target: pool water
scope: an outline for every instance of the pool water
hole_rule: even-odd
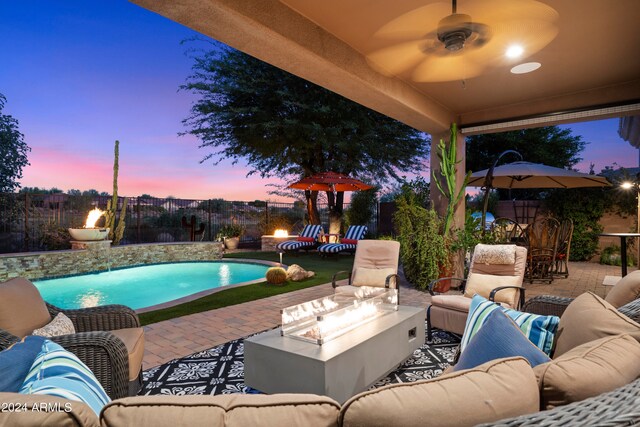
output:
[[[61,308],[83,308],[109,304],[121,304],[137,309],[163,303],[211,289],[264,278],[268,265],[234,262],[186,262],[141,266],[83,275],[35,281],[34,283],[46,301]]]

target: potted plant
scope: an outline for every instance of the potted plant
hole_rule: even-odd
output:
[[[223,226],[220,230],[219,235],[224,243],[227,249],[237,249],[238,247],[240,237],[244,231],[244,229],[241,225],[237,224],[228,224]]]

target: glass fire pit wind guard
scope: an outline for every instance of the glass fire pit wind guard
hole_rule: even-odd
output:
[[[353,296],[339,293],[286,308],[281,310],[282,318],[281,335],[321,345],[350,331],[361,325],[398,309],[397,289],[363,287]]]

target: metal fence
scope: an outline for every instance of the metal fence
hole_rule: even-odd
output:
[[[213,241],[218,239],[220,230],[224,225],[235,224],[241,225],[245,231],[241,239],[241,245],[245,247],[259,247],[261,235],[271,233],[274,227],[281,225],[296,233],[304,226],[306,210],[303,203],[278,203],[263,201],[246,202],[217,199],[201,200],[187,199],[133,197],[129,199],[125,216],[126,226],[122,244],[185,241],[191,240],[191,224],[195,228],[195,240]],[[93,196],[58,194],[0,193],[0,253],[63,249],[69,246],[67,227],[82,227],[88,211],[96,207],[105,209],[110,196]],[[370,234],[376,235],[378,228],[378,206],[369,225]],[[320,205],[319,210],[323,226],[328,230],[328,210],[326,205]],[[118,209],[119,213],[125,198],[119,198]],[[345,203],[345,211],[350,207]]]

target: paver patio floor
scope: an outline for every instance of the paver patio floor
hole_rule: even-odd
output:
[[[280,309],[289,306],[332,294],[333,290],[329,283],[259,300],[185,316],[145,326],[146,342],[142,369],[148,369],[173,359],[181,357],[257,332],[280,325]],[[525,281],[526,297],[545,294],[574,297],[584,292],[591,291],[604,298],[607,291],[602,283],[606,275],[620,275],[620,267],[602,265],[594,263],[569,263],[570,278],[564,279],[556,279],[552,284],[530,283]],[[417,291],[403,282],[400,292],[400,304],[427,308],[430,301],[429,293]]]

